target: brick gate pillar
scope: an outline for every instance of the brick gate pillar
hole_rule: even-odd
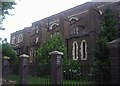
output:
[[[28,79],[28,65],[29,61],[27,60],[29,60],[29,56],[25,54],[21,55],[19,57],[19,84],[29,84],[27,83]]]
[[[113,85],[120,85],[120,37],[119,39],[113,40],[113,41],[108,43],[108,48],[110,49],[110,53],[111,65],[111,81]]]
[[[63,53],[58,51],[54,51],[49,53],[51,60],[51,70],[50,83],[52,85],[62,85],[63,76],[62,63],[63,65],[62,58]]]
[[[2,75],[3,79],[8,80],[9,72],[9,60],[10,58],[6,56],[2,58],[4,59],[3,60],[2,71]]]

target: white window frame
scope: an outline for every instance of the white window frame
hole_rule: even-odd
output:
[[[36,33],[39,33],[39,29],[36,29]]]
[[[31,49],[30,52],[30,59],[29,60],[31,64],[33,61],[33,49]]]
[[[54,23],[50,26],[50,30],[53,29],[54,24],[55,25],[59,26],[59,24],[58,23]]]
[[[75,17],[72,17],[68,20],[71,21],[72,19],[76,19],[74,20],[78,21],[78,18]]]
[[[19,34],[18,40],[18,44],[19,43],[23,41],[23,35],[21,34]]]
[[[78,43],[75,41],[74,40],[72,47],[73,45],[72,50],[72,56],[73,60],[78,60]],[[76,44],[76,59],[75,56],[75,42]]]
[[[78,27],[74,28],[76,29],[76,34],[80,33],[78,32],[78,30],[79,32]]]
[[[87,60],[87,44],[85,40],[82,40],[81,43],[80,51],[81,55],[81,60]],[[83,42],[85,42],[85,59],[83,56]]]
[[[36,37],[35,42],[38,43],[39,39],[39,37]]]
[[[11,43],[14,44],[15,44],[15,36],[13,36],[12,39]]]
[[[78,21],[78,18],[74,17],[71,17],[69,20],[70,24],[73,24],[73,22],[71,23],[72,20]]]

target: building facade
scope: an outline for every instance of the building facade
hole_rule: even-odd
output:
[[[56,14],[40,20],[32,23],[32,26],[24,28],[23,30],[18,31],[11,34],[11,39],[10,43],[12,44],[14,49],[18,52],[19,55],[23,53],[25,53],[29,55],[30,57],[30,62],[35,62],[36,54],[36,50],[41,47],[42,43],[49,39],[49,38],[54,36],[58,33],[60,33],[63,35],[65,46],[66,44],[67,50],[67,58],[73,59],[74,60],[78,60],[82,63],[87,64],[91,64],[93,60],[92,55],[93,48],[94,50],[96,46],[96,39],[98,35],[100,28],[100,23],[104,14],[105,9],[109,8],[110,10],[111,8],[113,15],[114,13],[114,19],[118,22],[119,20],[120,7],[118,2],[109,2],[105,3],[99,2],[88,2],[83,4]],[[119,29],[119,24],[120,23],[116,23],[116,29]],[[120,34],[119,30],[117,34]]]

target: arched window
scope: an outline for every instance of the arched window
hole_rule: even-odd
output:
[[[21,33],[18,38],[18,43],[19,43],[23,41],[23,35]]]
[[[82,40],[81,44],[81,48],[80,53],[81,51],[81,60],[87,60],[87,44],[85,40]]]
[[[29,61],[32,62],[33,60],[33,49],[31,49],[30,52],[30,57]]]
[[[39,39],[39,37],[36,37],[35,42],[38,43]]]
[[[71,17],[69,20],[70,24],[72,24],[76,22],[77,20],[78,22],[78,18],[74,17]]]
[[[39,33],[39,29],[36,29],[36,33]]]
[[[50,26],[50,30],[53,29],[57,28],[59,25],[58,23],[54,23]]]
[[[73,34],[78,34],[78,27],[75,27],[73,30]]]
[[[78,58],[78,44],[75,40],[73,43],[72,53],[73,59],[73,60],[77,60]]]
[[[13,36],[11,42],[13,44],[15,44],[15,36]]]

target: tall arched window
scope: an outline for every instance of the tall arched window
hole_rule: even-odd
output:
[[[80,48],[81,56],[81,60],[87,60],[87,44],[85,40],[82,40],[81,43],[81,50]]]
[[[21,33],[18,38],[18,43],[19,43],[23,41],[23,35]]]
[[[58,23],[54,23],[50,26],[50,30],[53,29],[57,28],[59,25]]]
[[[73,60],[77,60],[78,58],[78,44],[75,40],[73,43],[73,47],[72,52]]]

